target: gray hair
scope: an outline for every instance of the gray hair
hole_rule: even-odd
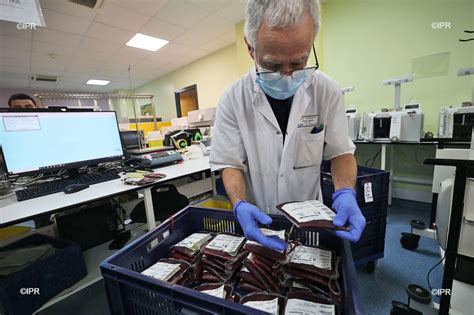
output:
[[[249,43],[252,47],[255,47],[257,34],[260,27],[264,21],[268,24],[270,28],[290,28],[295,26],[302,22],[306,15],[312,16],[315,32],[315,36],[318,31],[320,26],[320,13],[319,0],[248,0],[246,11],[245,35]]]

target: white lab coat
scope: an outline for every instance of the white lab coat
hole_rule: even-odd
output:
[[[288,122],[287,133],[284,145],[280,128],[264,92],[256,82],[256,70],[252,68],[249,72],[227,89],[218,104],[210,157],[211,171],[229,167],[241,169],[245,173],[247,185],[247,199],[255,204],[262,210],[268,213],[278,213],[276,205],[283,202],[316,199],[322,200],[320,185],[320,166],[323,158],[329,160],[337,156],[348,153],[353,154],[355,147],[348,134],[347,120],[345,113],[343,95],[338,85],[326,75],[318,70],[298,89],[294,97]],[[324,124],[324,130],[316,134],[310,133],[314,126]]]

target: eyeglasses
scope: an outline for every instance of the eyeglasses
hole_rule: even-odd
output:
[[[292,78],[297,79],[303,78],[312,75],[319,67],[319,65],[314,45],[312,47],[315,59],[315,66],[303,68],[304,69],[296,70],[292,71],[290,75]],[[269,81],[276,81],[282,79],[283,75],[285,75],[278,71],[259,71],[256,65],[257,76],[258,75],[262,80]]]

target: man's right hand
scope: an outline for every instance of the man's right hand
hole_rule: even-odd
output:
[[[250,240],[255,241],[266,247],[280,251],[286,250],[287,245],[285,241],[276,236],[265,236],[258,227],[258,222],[264,225],[268,225],[272,223],[272,219],[257,207],[244,200],[239,200],[234,206],[234,214],[239,222],[246,238]]]

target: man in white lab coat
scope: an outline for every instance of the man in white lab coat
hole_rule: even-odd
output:
[[[276,205],[283,202],[322,199],[320,184],[320,166],[323,158],[331,161],[331,170],[336,190],[333,196],[333,207],[338,211],[333,223],[337,226],[349,225],[351,230],[335,232],[342,238],[352,241],[358,241],[365,226],[365,220],[357,204],[354,189],[357,167],[353,154],[355,147],[349,137],[342,92],[335,82],[317,69],[317,59],[313,44],[319,28],[319,4],[317,0],[249,0],[247,6],[245,38],[250,55],[255,62],[255,67],[226,90],[218,105],[210,161],[212,170],[222,170],[223,182],[237,218],[246,237],[274,249],[283,249],[287,245],[276,237],[265,237],[258,228],[258,223],[270,225],[271,219],[266,213],[277,213]],[[316,65],[306,67],[310,53],[315,55]]]

